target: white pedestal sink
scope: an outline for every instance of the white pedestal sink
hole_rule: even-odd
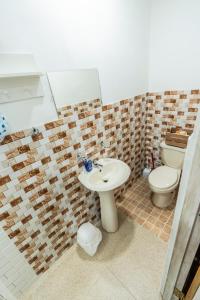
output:
[[[95,168],[90,172],[82,171],[78,178],[83,185],[90,190],[98,192],[100,197],[101,213],[102,227],[108,232],[113,232],[117,231],[118,227],[118,218],[116,205],[115,203],[113,190],[121,185],[127,181],[130,175],[130,169],[128,165],[122,161],[117,159],[107,158],[103,158],[97,162],[103,166],[101,169]]]

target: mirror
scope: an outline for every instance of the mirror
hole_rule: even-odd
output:
[[[99,79],[99,74],[97,69],[79,69],[75,70],[70,70],[54,72],[48,72],[47,74],[50,86],[57,110],[58,116],[60,116],[60,113],[64,107],[83,102],[87,101],[91,101],[97,99],[101,100],[101,91]]]

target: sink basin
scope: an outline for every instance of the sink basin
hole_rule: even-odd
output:
[[[100,197],[101,213],[101,217],[102,225],[105,230],[109,232],[115,232],[118,228],[118,220],[116,204],[115,203],[113,190],[118,187],[125,183],[128,179],[131,171],[129,166],[121,160],[109,158],[104,158],[97,161],[103,166],[100,168],[93,167],[93,170],[90,172],[82,171],[78,178],[83,185],[90,190],[98,192]]]
[[[117,159],[107,158],[106,158],[98,160],[99,165],[100,164],[104,166],[101,169],[95,168],[90,172],[83,171],[78,177],[80,181],[84,186],[90,190],[99,192],[103,192],[112,190],[118,187],[124,183],[126,182],[130,175],[130,169],[128,165],[122,161]]]

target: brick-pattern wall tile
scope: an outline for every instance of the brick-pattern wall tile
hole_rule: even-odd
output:
[[[145,150],[146,164],[152,166],[151,157],[151,153],[153,153],[156,165],[160,165],[160,151],[159,146],[160,142],[164,139],[167,131],[169,131],[172,126],[180,127],[189,132],[187,133],[192,133],[195,123],[197,114],[200,104],[200,90],[193,90],[189,91],[166,91],[162,93],[147,93],[146,98],[146,126],[145,133],[146,137],[145,146]]]
[[[102,106],[100,100],[95,100],[66,107],[60,110],[60,119],[43,125],[38,128],[40,133],[31,137],[28,130],[23,131],[7,136],[0,146],[0,164],[1,168],[0,185],[0,219],[1,225],[9,237],[24,256],[37,275],[48,269],[51,264],[68,248],[75,242],[77,229],[84,222],[89,220],[95,224],[100,222],[100,207],[98,194],[85,189],[78,180],[78,175],[81,170],[81,165],[77,160],[77,151],[82,151],[93,159],[105,156],[116,157],[128,163],[133,170],[133,177],[142,172],[139,163],[141,155],[139,150],[141,131],[139,124],[142,117],[141,99],[138,103],[133,99],[127,99],[111,105]],[[115,192],[118,198],[128,185],[127,183]],[[131,115],[136,110],[138,124],[135,129],[134,121]],[[99,144],[102,140],[110,143],[109,147],[105,149]],[[136,141],[131,133],[136,130]],[[137,168],[132,167],[137,161]],[[138,153],[133,155],[134,150]]]
[[[78,180],[78,175],[81,170],[81,164],[77,160],[78,150],[86,153],[90,158],[113,157],[125,161],[130,167],[132,172],[129,180],[121,187],[115,191],[115,197],[119,200],[123,192],[129,187],[136,178],[140,176],[145,164],[150,164],[152,151],[159,165],[159,143],[164,137],[167,130],[173,125],[180,126],[188,130],[193,130],[200,99],[200,92],[195,90],[188,92],[179,92],[149,93],[115,103],[102,106],[99,99],[68,106],[59,109],[59,119],[43,125],[38,128],[40,133],[31,137],[28,129],[10,135],[5,138],[0,147],[0,224],[4,230],[30,265],[36,274],[41,274],[67,249],[76,241],[76,235],[78,228],[83,222],[90,221],[97,225],[100,221],[100,206],[98,194],[85,189]],[[103,140],[109,146],[104,148],[100,145]]]

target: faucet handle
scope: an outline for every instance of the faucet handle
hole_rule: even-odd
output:
[[[98,159],[93,159],[92,161],[94,165],[98,164]]]
[[[77,154],[77,159],[78,161],[82,161],[86,159],[86,156],[83,154],[84,153],[79,151]]]
[[[100,143],[101,147],[105,148],[109,148],[110,146],[110,142],[106,141],[101,141]]]
[[[92,161],[94,166],[97,167],[103,167],[103,165],[98,162],[100,160],[97,159],[95,159]]]

